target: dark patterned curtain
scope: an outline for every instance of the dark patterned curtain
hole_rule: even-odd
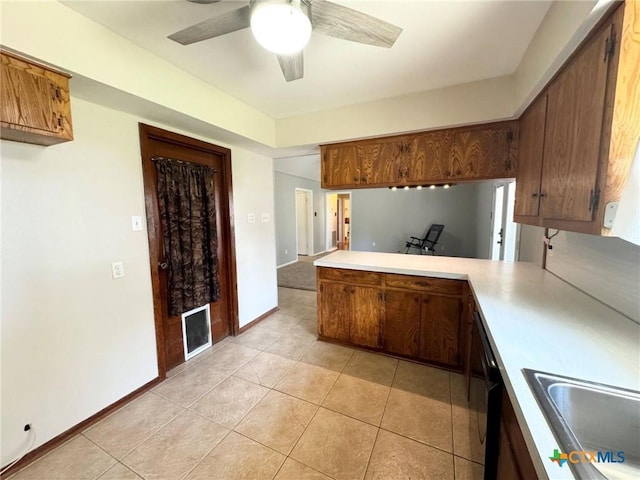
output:
[[[215,302],[220,296],[218,276],[217,241],[213,169],[207,166],[161,157],[154,157],[158,178],[158,197],[163,236],[164,253],[168,266],[168,313],[173,316],[210,302]]]

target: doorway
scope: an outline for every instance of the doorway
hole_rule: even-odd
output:
[[[326,239],[327,251],[338,249],[343,250],[350,250],[352,242],[351,234],[352,216],[351,192],[334,192],[330,193],[326,193]]]
[[[211,338],[214,343],[229,335],[235,335],[239,328],[236,284],[235,251],[230,211],[232,198],[231,171],[231,150],[144,124],[139,124],[149,247],[150,266],[152,283],[159,378],[165,378],[168,370],[185,361],[184,340],[182,330],[182,315],[170,315],[168,307],[168,283],[167,258],[164,253],[163,236],[158,199],[158,175],[152,157],[164,157],[185,162],[206,165],[213,169],[217,243],[218,277],[220,292],[218,300],[209,304]]]
[[[513,222],[513,218],[515,201],[515,192],[516,184],[514,180],[510,182],[500,183],[494,184],[493,195],[493,199],[491,235],[491,259],[496,260],[515,261],[518,255],[519,236],[520,232],[519,225]]]
[[[313,194],[312,190],[297,188],[295,189],[296,199],[296,233],[297,255],[312,256],[314,251],[313,242]]]

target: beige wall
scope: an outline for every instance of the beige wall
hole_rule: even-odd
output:
[[[37,434],[37,447],[158,376],[146,229],[139,233],[131,231],[130,215],[145,215],[138,129],[140,118],[73,98],[74,142],[45,147],[1,141],[2,242],[1,333],[2,466],[10,462],[25,446],[24,423],[32,423]],[[247,211],[268,212],[273,219],[272,159],[232,147],[234,202],[240,324],[244,325],[278,304],[275,271],[275,238],[272,222],[247,224]],[[123,260],[126,277],[116,280],[111,279],[111,262]]]

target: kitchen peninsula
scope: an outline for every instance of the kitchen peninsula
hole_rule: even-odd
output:
[[[415,358],[419,360],[457,370],[462,368],[460,354],[447,356],[465,343],[464,329],[455,330],[453,321],[445,330],[451,341],[440,358],[425,358],[420,346],[427,338],[409,344],[414,350],[404,354],[388,348],[389,343],[384,337],[391,325],[387,326],[385,294],[398,286],[392,282],[401,279],[405,290],[407,283],[413,279],[413,289],[432,292],[416,294],[447,299],[436,301],[442,315],[463,315],[465,292],[473,296],[476,308],[479,312],[528,450],[539,478],[573,479],[570,469],[562,469],[548,459],[558,444],[522,372],[523,368],[532,369],[640,391],[640,364],[639,359],[640,325],[610,308],[536,265],[522,262],[512,263],[460,258],[362,252],[339,251],[315,261],[319,283],[318,294],[319,336],[328,338],[337,333],[337,340]],[[341,290],[326,288],[331,283],[340,284],[343,292],[354,296],[356,304],[368,305],[368,310],[344,309],[328,327],[322,324],[323,313],[334,307]],[[343,322],[351,322],[361,334],[349,336],[350,328]],[[368,328],[360,328],[366,319],[380,318],[379,324],[369,322]],[[392,327],[402,335],[406,325],[398,322]],[[411,304],[403,306],[408,318],[412,315]],[[420,332],[416,338],[428,337],[428,332]],[[379,304],[382,312],[374,312]],[[402,318],[394,315],[393,321]],[[433,334],[443,334],[432,329]]]

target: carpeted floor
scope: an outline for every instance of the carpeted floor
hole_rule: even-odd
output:
[[[328,254],[327,252],[313,257],[307,256],[300,256],[296,263],[277,269],[278,286],[281,287],[315,291],[316,289],[316,272],[312,262]]]

